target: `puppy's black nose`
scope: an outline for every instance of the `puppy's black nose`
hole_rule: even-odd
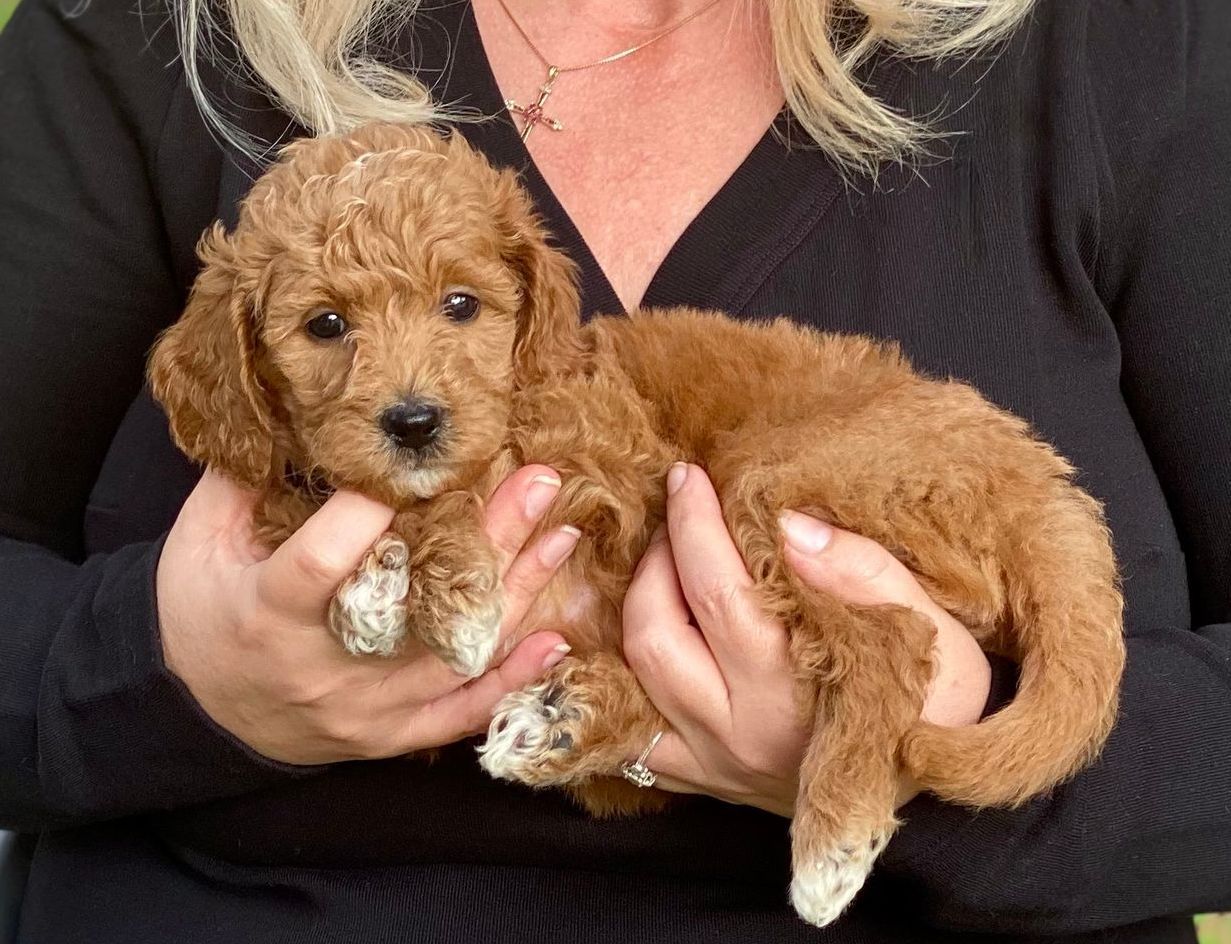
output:
[[[381,415],[379,421],[382,430],[399,446],[412,449],[421,449],[431,444],[438,434],[445,417],[444,410],[439,406],[417,398],[411,398],[387,409]]]

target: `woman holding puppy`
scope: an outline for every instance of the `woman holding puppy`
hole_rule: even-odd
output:
[[[0,253],[7,333],[0,440],[10,473],[2,482],[0,824],[40,835],[21,924],[25,941],[562,940],[949,941],[959,929],[996,941],[1100,939],[1105,928],[1134,943],[1193,940],[1186,912],[1231,906],[1231,481],[1231,269],[1226,238],[1231,202],[1223,171],[1231,154],[1231,16],[1209,0],[1181,4],[1002,0],[832,3],[646,0],[620,9],[489,0],[419,10],[350,2],[284,7],[264,0],[133,10],[99,0],[69,15],[50,0],[26,0],[0,42],[0,223],[14,236]],[[140,382],[148,345],[178,314],[197,267],[191,246],[214,217],[232,220],[266,145],[280,136],[381,120],[449,120],[493,161],[518,167],[548,225],[578,265],[587,313],[687,302],[754,318],[789,310],[821,327],[897,338],[919,367],[965,378],[1034,426],[1082,471],[1082,484],[1105,503],[1124,575],[1130,652],[1119,725],[1098,764],[1050,796],[1013,812],[966,813],[901,787],[903,827],[866,892],[839,923],[821,932],[797,920],[785,900],[786,838],[805,728],[795,719],[783,630],[757,613],[704,471],[684,465],[668,478],[668,528],[643,561],[625,608],[626,653],[671,730],[645,760],[664,788],[703,796],[655,818],[594,823],[555,794],[533,794],[485,780],[463,738],[484,728],[492,706],[564,655],[551,632],[520,640],[497,668],[468,685],[425,654],[374,664],[344,657],[322,626],[324,605],[392,515],[364,498],[340,493],[272,556],[252,540],[245,492],[178,459]],[[910,605],[937,623],[938,670],[924,714],[943,724],[971,724],[1013,697],[1013,668],[989,661],[890,555],[864,539],[798,516],[783,523],[793,562],[808,582],[853,602]],[[509,633],[578,537],[566,529],[526,542],[560,484],[551,468],[519,470],[491,499],[486,528],[504,556]],[[432,766],[396,758],[426,747],[444,748]]]

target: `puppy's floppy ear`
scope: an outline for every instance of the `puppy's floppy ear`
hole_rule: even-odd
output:
[[[574,264],[561,252],[548,245],[546,234],[514,174],[506,170],[500,177],[500,203],[497,214],[504,234],[504,254],[508,263],[518,274],[522,284],[522,299],[514,347],[514,370],[517,381],[522,384],[536,383],[551,377],[570,374],[584,369],[586,350],[580,332],[580,305]]]
[[[161,336],[150,355],[149,374],[151,389],[166,410],[175,442],[192,460],[211,465],[246,485],[257,486],[268,482],[273,474],[274,424],[267,398],[256,373],[256,319],[253,290],[240,287],[240,272],[233,246],[219,222],[200,241],[197,252],[204,265],[194,285],[184,316]]]

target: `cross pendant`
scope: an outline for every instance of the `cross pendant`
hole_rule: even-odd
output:
[[[533,129],[541,123],[556,131],[562,131],[564,126],[558,121],[544,114],[543,107],[551,92],[559,71],[556,66],[549,66],[546,81],[540,88],[537,101],[529,105],[522,105],[511,99],[505,101],[506,108],[509,112],[522,116],[523,128],[520,135],[522,142],[526,141]]]

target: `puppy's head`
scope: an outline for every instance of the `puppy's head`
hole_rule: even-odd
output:
[[[376,124],[343,136],[297,142],[254,187],[230,236],[218,225],[203,238],[198,251],[204,263],[183,318],[163,335],[151,356],[150,375],[154,393],[167,410],[175,438],[184,452],[253,486],[274,484],[292,469],[399,504],[467,484],[483,471],[504,441],[513,391],[579,369],[578,303],[571,264],[551,248],[512,172],[495,170],[457,135],[446,139],[428,130]]]

